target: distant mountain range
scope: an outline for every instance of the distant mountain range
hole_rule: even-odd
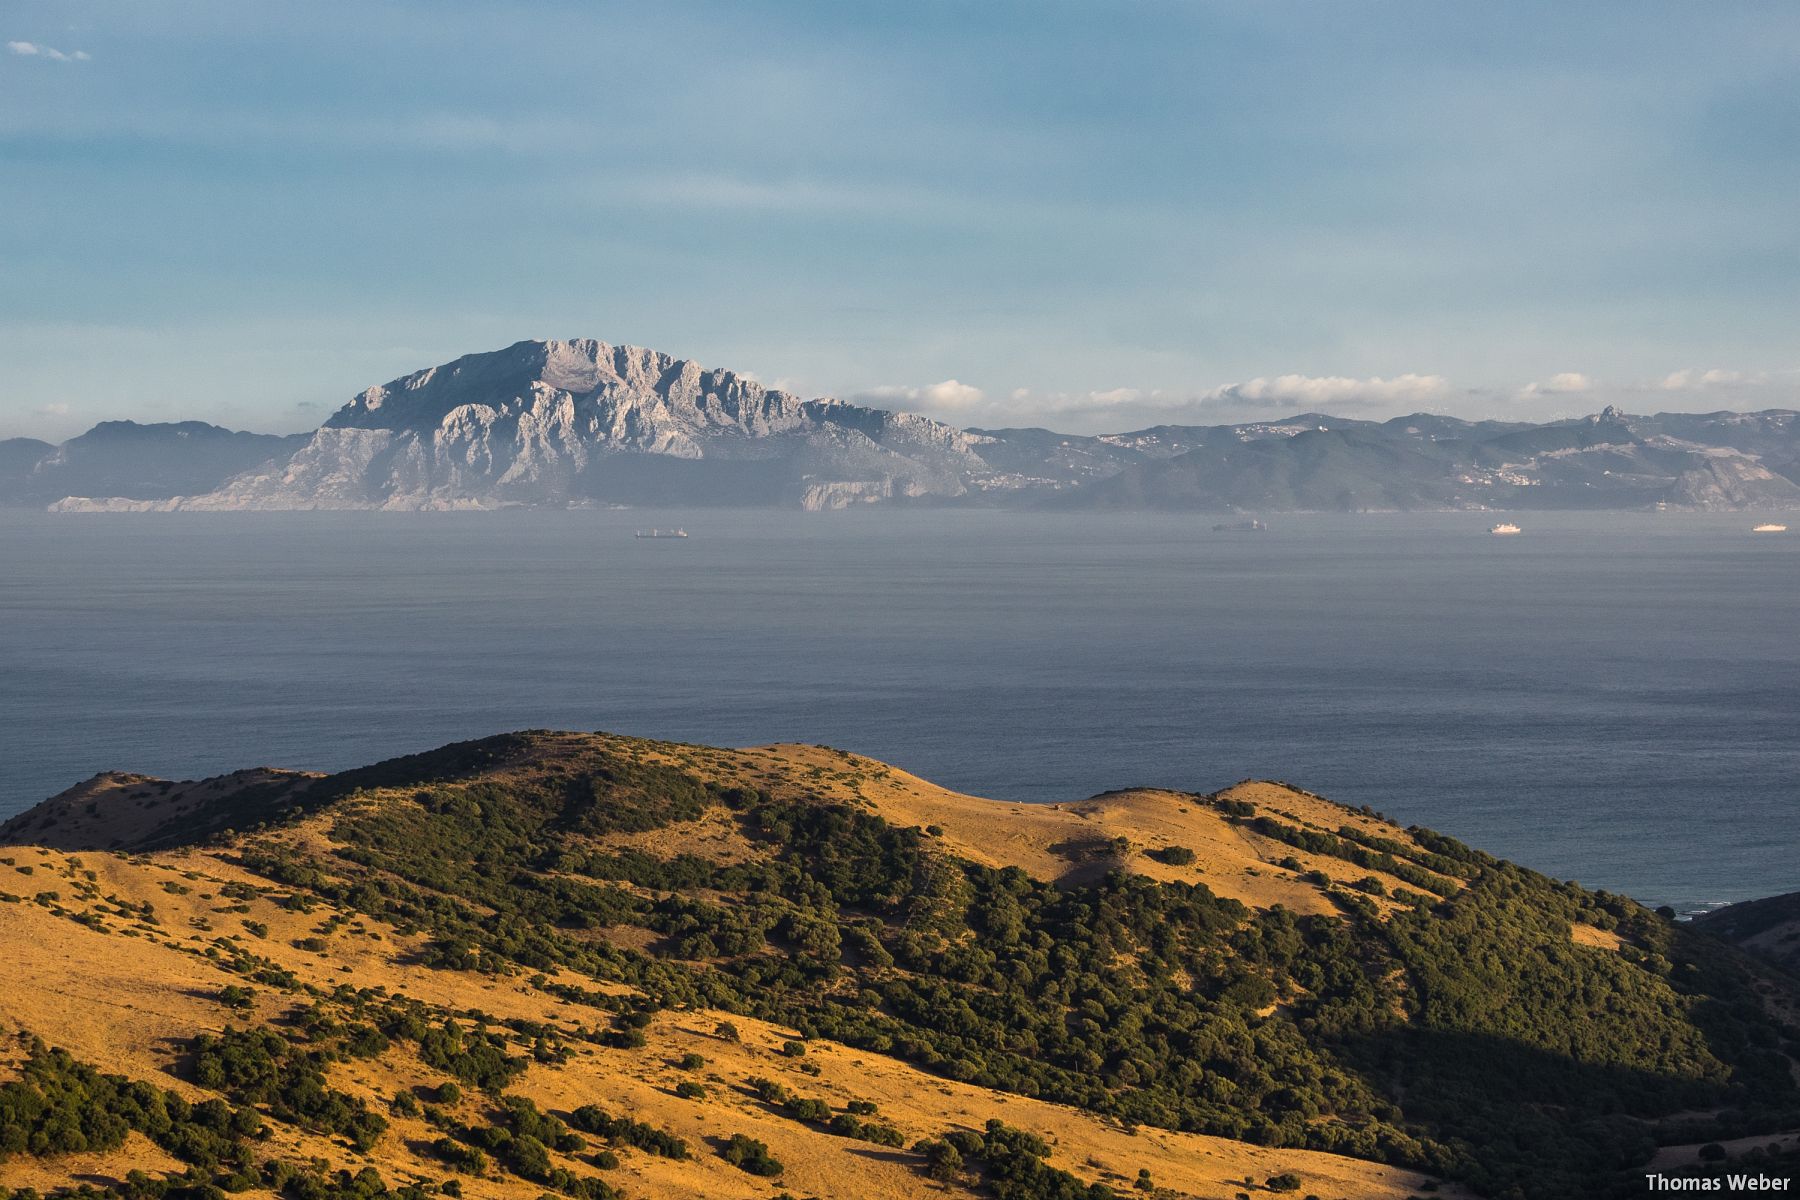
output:
[[[1039,429],[960,429],[927,418],[767,389],[748,377],[648,350],[587,340],[524,342],[415,373],[358,395],[310,435],[256,435],[199,423],[106,422],[58,447],[32,439],[0,440],[0,503],[81,511],[354,509],[408,510],[621,504],[843,507],[870,502],[1229,512],[1487,509],[1672,509],[1725,511],[1800,508],[1800,415],[1791,410],[1633,416],[1610,407],[1593,416],[1544,424],[1464,420],[1422,413],[1377,423],[1310,413],[1272,421],[1210,426],[1162,426],[1114,435],[1076,436]]]

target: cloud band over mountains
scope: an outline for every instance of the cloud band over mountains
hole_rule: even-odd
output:
[[[978,387],[953,379],[921,386],[884,386],[857,392],[850,398],[859,403],[911,410],[965,420],[1033,421],[1049,417],[1138,417],[1163,420],[1328,409],[1337,412],[1424,408],[1444,403],[1456,395],[1448,379],[1440,375],[1408,373],[1392,377],[1309,376],[1293,373],[1269,377],[1258,377],[1197,392],[1122,387],[1081,392],[1040,392],[1019,388],[1002,397],[991,397]]]
[[[1316,376],[1294,373],[1256,377],[1195,392],[1127,387],[1053,393],[1020,388],[999,396],[954,378],[931,384],[881,386],[852,393],[849,398],[859,404],[924,413],[967,425],[1038,424],[1064,420],[1079,425],[1089,418],[1111,427],[1121,420],[1154,423],[1210,422],[1313,411],[1344,415],[1397,415],[1417,411],[1452,412],[1484,410],[1496,416],[1517,405],[1522,420],[1546,403],[1566,399],[1583,408],[1606,402],[1630,403],[1647,410],[1672,402],[1674,394],[1733,394],[1744,402],[1791,407],[1800,397],[1800,370],[1762,371],[1687,368],[1653,380],[1607,381],[1580,371],[1559,371],[1511,390],[1459,387],[1442,374],[1408,372],[1391,376]]]

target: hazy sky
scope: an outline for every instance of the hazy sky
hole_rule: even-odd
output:
[[[949,2],[358,3],[0,0],[0,433],[62,438],[104,417],[199,418],[268,431],[311,427],[356,391],[409,370],[528,337],[590,336],[652,346],[813,395],[860,397],[972,424],[1044,423],[1084,431],[1320,408],[1357,416],[1428,410],[1541,418],[1619,402],[1635,410],[1800,406],[1800,4],[1529,2]]]

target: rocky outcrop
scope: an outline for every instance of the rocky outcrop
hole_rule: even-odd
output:
[[[1669,490],[1669,503],[1672,507],[1709,511],[1729,511],[1800,508],[1800,485],[1767,469],[1758,462],[1742,456],[1714,452],[1705,456],[1694,466],[1680,473]]]
[[[801,508],[807,511],[839,510],[862,504],[873,503],[893,498],[891,482],[839,481],[803,481],[799,501]]]
[[[173,509],[434,509],[589,502],[722,504],[811,502],[817,478],[831,479],[835,495],[955,497],[968,490],[970,478],[989,473],[973,435],[918,416],[879,411],[827,400],[803,400],[740,375],[645,349],[587,340],[531,341],[414,373],[357,395],[285,461],[232,478],[213,491],[166,502]]]

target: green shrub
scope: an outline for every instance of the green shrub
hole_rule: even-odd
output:
[[[735,1133],[720,1151],[720,1156],[733,1165],[746,1172],[758,1176],[771,1177],[781,1174],[785,1167],[771,1155],[766,1144],[741,1133]]]
[[[678,1160],[686,1159],[690,1153],[687,1143],[678,1136],[650,1125],[624,1117],[613,1117],[595,1105],[583,1105],[570,1114],[570,1122],[576,1129],[605,1138],[616,1144],[632,1146],[662,1157]]]

